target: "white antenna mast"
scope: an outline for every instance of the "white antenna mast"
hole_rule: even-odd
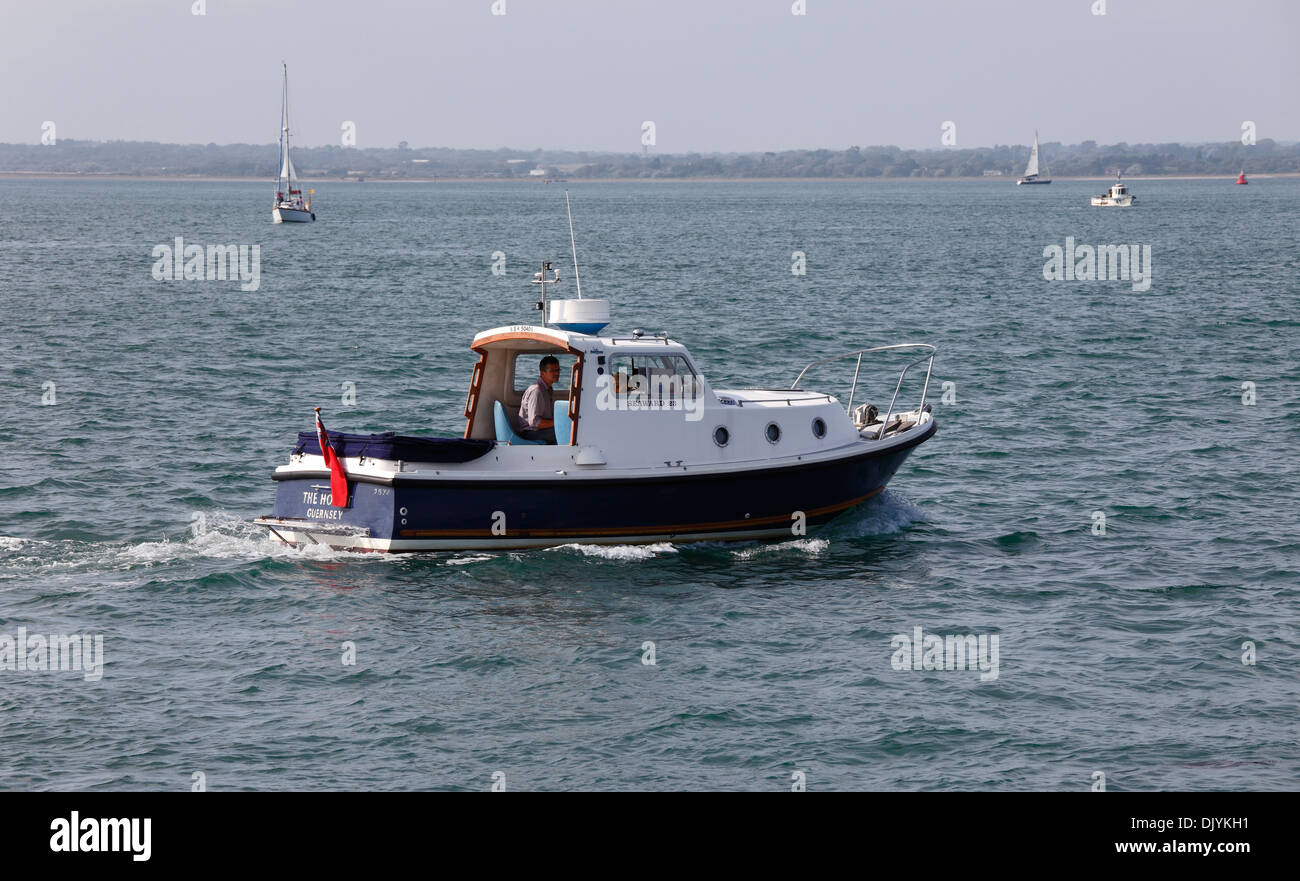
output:
[[[576,251],[576,241],[574,237],[574,232],[571,209],[568,191],[565,191],[566,199],[566,211],[567,209],[571,236],[571,243],[575,272],[575,285],[577,292],[578,298],[582,299]]]

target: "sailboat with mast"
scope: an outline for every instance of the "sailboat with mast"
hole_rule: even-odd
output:
[[[291,222],[303,223],[315,221],[316,217],[311,208],[310,194],[314,194],[314,190],[308,190],[308,198],[304,200],[300,183],[295,183],[295,171],[289,153],[289,134],[287,86],[287,64],[282,62],[283,73],[282,116],[279,167],[277,175],[275,205],[273,211],[273,219],[274,223]]]
[[[1038,134],[1035,130],[1035,136],[1029,159],[1024,176],[1017,181],[1017,185],[1034,184],[1050,184],[1051,180],[1045,171],[1042,177],[1039,172],[1040,151]]]

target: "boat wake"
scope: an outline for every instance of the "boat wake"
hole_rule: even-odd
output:
[[[481,562],[485,562],[497,559],[494,555],[488,554],[471,554],[466,556],[460,556],[454,557],[445,561],[447,565],[468,565]]]
[[[854,538],[891,535],[904,531],[913,525],[926,519],[923,511],[900,493],[887,489],[851,514],[828,525],[822,534],[830,538]]]
[[[128,542],[81,541],[73,539],[47,540],[0,535],[0,581],[29,578],[34,572],[74,574],[110,571],[124,571],[203,559],[252,561],[259,560],[342,560],[355,561],[384,558],[388,555],[361,555],[317,545],[299,549],[284,545],[244,518],[219,512],[208,512],[198,527],[175,535],[165,535],[154,541]]]
[[[605,545],[574,543],[524,552],[509,551],[509,557],[522,557],[537,553],[560,553],[613,561],[638,562],[694,550],[723,551],[739,561],[784,554],[796,554],[811,557],[824,553],[835,540],[897,534],[926,519],[923,511],[904,496],[887,489],[855,512],[831,524],[811,536],[782,541],[734,543],[708,542]],[[489,552],[458,556],[446,561],[450,565],[464,565],[498,559],[507,552],[496,554]]]
[[[763,544],[733,550],[732,554],[736,559],[747,560],[766,555],[796,552],[812,556],[819,555],[830,546],[830,541],[824,538],[801,538],[795,540],[769,544]]]
[[[671,543],[662,542],[646,545],[614,545],[568,544],[546,549],[546,552],[580,552],[583,556],[622,561],[637,561],[649,559],[665,554],[678,553],[679,548]]]
[[[377,558],[386,555],[358,555],[349,551],[334,550],[324,545],[314,545],[298,548],[288,546],[276,540],[265,530],[244,519],[220,513],[208,514],[201,529],[186,533],[175,539],[166,535],[160,541],[142,542],[119,548],[118,559],[129,565],[152,565],[204,558],[238,560],[278,559],[293,560],[356,560],[362,556]]]
[[[34,539],[0,535],[0,582],[29,578],[35,572],[73,575],[96,572],[127,571],[206,559],[242,561],[328,561],[399,560],[405,555],[363,554],[318,545],[299,548],[285,545],[242,517],[219,512],[205,512],[203,519],[188,530],[152,541],[116,542]],[[922,511],[900,494],[886,490],[854,513],[833,523],[812,536],[767,543],[748,543],[739,547],[717,543],[679,544],[664,542],[642,545],[605,545],[574,543],[524,553],[557,553],[618,562],[638,562],[678,554],[691,547],[724,550],[740,561],[786,554],[814,557],[823,553],[837,540],[896,534],[925,519]],[[499,554],[477,552],[446,559],[447,565],[464,565],[499,559]]]

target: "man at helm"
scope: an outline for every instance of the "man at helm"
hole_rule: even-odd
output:
[[[541,360],[539,367],[540,373],[538,381],[531,385],[523,394],[518,415],[521,427],[519,435],[528,440],[541,440],[548,444],[557,444],[552,416],[553,412],[553,398],[551,388],[560,376],[560,366],[557,358],[548,355]]]

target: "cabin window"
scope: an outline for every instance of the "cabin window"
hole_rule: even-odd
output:
[[[812,432],[816,438],[820,439],[825,437],[827,433],[827,427],[825,422],[822,418],[818,417],[812,421]]]
[[[702,384],[686,359],[677,355],[633,353],[613,355],[609,360],[608,380],[602,376],[602,380],[615,401],[617,409],[640,410],[670,410],[683,409],[684,403],[695,401],[702,392]]]
[[[713,433],[713,439],[716,445],[720,447],[725,447],[729,441],[729,433],[728,429],[722,426],[717,426]]]
[[[769,443],[775,444],[779,441],[781,434],[781,429],[777,423],[773,422],[767,425],[765,429],[765,436]]]
[[[551,388],[554,397],[566,397],[556,393],[569,391],[572,367],[577,359],[575,355],[562,352],[528,352],[516,354],[514,359],[513,388],[516,394],[520,395],[539,379],[541,360],[549,355],[558,359],[560,368],[560,376]]]

